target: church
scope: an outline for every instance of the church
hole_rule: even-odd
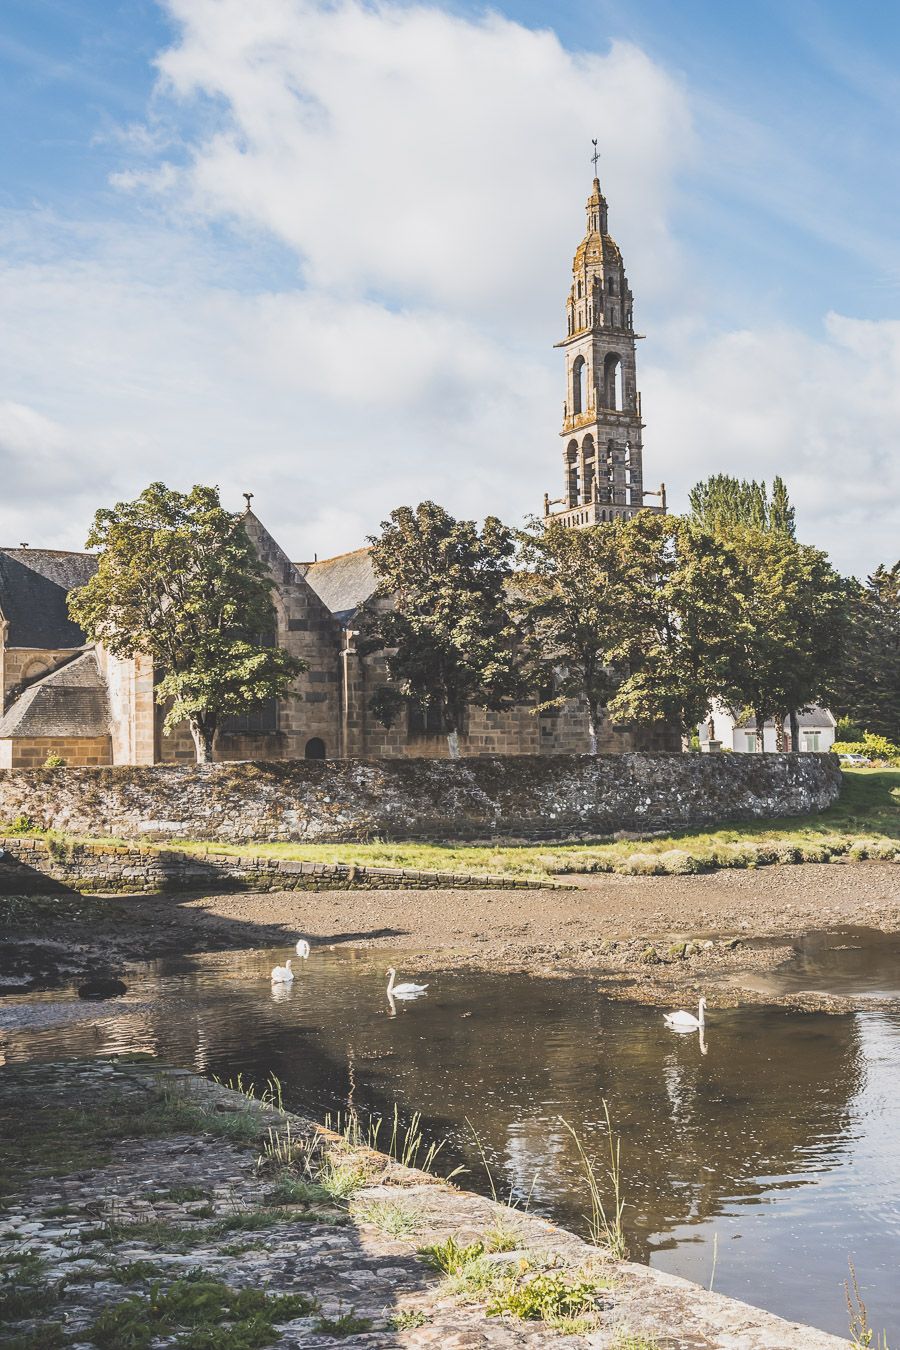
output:
[[[117,658],[100,646],[90,645],[68,615],[67,594],[90,578],[97,564],[94,554],[23,547],[0,549],[0,768],[39,768],[49,761],[74,766],[194,762],[194,746],[186,724],[165,736],[149,657]],[[307,665],[287,696],[224,722],[217,737],[214,757],[220,760],[355,757],[444,757],[448,752],[446,737],[411,707],[405,720],[385,729],[369,710],[371,695],[387,678],[383,656],[358,653],[354,617],[377,586],[368,548],[313,562],[292,562],[248,506],[243,522],[271,577],[279,644]],[[644,490],[641,402],[637,384],[633,301],[620,251],[608,231],[608,205],[596,177],[586,205],[586,232],[574,255],[572,284],[566,304],[565,379],[562,497],[544,499],[544,513],[575,529],[631,515],[640,510],[665,511],[665,488],[653,494]],[[528,703],[499,713],[471,707],[460,743],[461,755],[584,753],[588,748],[588,715],[576,700],[560,709],[538,715]],[[637,748],[675,748],[664,732],[640,734],[601,727],[598,748],[611,753]]]

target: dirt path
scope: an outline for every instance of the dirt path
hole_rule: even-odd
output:
[[[539,891],[341,891],[24,901],[8,917],[0,943],[0,993],[118,973],[126,962],[172,953],[279,945],[300,933],[326,945],[380,946],[413,952],[425,967],[477,966],[495,969],[528,969],[551,975],[590,970],[616,995],[660,1002],[701,987],[715,1003],[774,999],[752,979],[790,957],[793,940],[812,930],[852,925],[900,932],[900,868],[888,863],[786,866],[697,876],[633,878],[604,875],[574,879],[574,888]],[[844,1010],[844,1000],[814,1001],[794,996],[783,1001]]]

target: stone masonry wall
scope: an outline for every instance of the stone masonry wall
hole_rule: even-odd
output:
[[[824,809],[840,795],[840,764],[834,755],[716,755],[633,753],[619,755],[490,757],[461,760],[348,760],[226,763],[214,765],[0,770],[0,823],[24,816],[40,827],[96,837],[237,842],[253,840],[358,841],[375,838],[432,840],[517,838],[534,839],[607,835],[619,830],[649,831],[810,813]]]
[[[200,856],[165,847],[100,844],[0,836],[0,896],[66,891],[85,893],[147,893],[194,890],[232,890],[273,891],[355,889],[546,889],[553,884],[491,875],[343,865],[238,856],[211,851]]]

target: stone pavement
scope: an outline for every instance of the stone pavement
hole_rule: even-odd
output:
[[[0,1335],[37,1333],[19,1345],[95,1348],[91,1329],[100,1313],[131,1297],[148,1301],[186,1274],[275,1295],[300,1293],[315,1301],[315,1309],[281,1322],[269,1344],[288,1350],[329,1346],[476,1350],[480,1347],[592,1350],[838,1350],[848,1342],[788,1322],[660,1272],[615,1260],[552,1224],[459,1189],[292,1116],[191,1075],[149,1063],[31,1063],[0,1070],[0,1144],[8,1163],[0,1215],[0,1320],[10,1273],[28,1254],[43,1262],[38,1280],[49,1302],[39,1316],[0,1327]],[[485,1314],[494,1271],[525,1283],[542,1271],[597,1287],[594,1314],[565,1333],[541,1322]],[[475,1285],[464,1289],[428,1266],[418,1250],[452,1236],[460,1246],[483,1242]],[[305,1185],[296,1159],[315,1160],[318,1181]],[[171,1334],[153,1345],[207,1344]],[[288,1154],[299,1182],[284,1187]],[[223,1330],[208,1344],[230,1345]],[[328,1162],[332,1190],[322,1190]],[[118,1350],[115,1338],[98,1342]]]

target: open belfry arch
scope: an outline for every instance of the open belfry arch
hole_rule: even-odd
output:
[[[563,419],[563,497],[552,500],[545,494],[544,511],[569,526],[585,526],[634,515],[638,510],[666,511],[665,486],[653,493],[644,489],[641,402],[636,375],[636,335],[633,325],[633,299],[619,248],[608,231],[608,204],[596,176],[586,206],[587,230],[573,257],[573,279],[566,306],[567,336],[556,345],[565,352],[566,390]]]

